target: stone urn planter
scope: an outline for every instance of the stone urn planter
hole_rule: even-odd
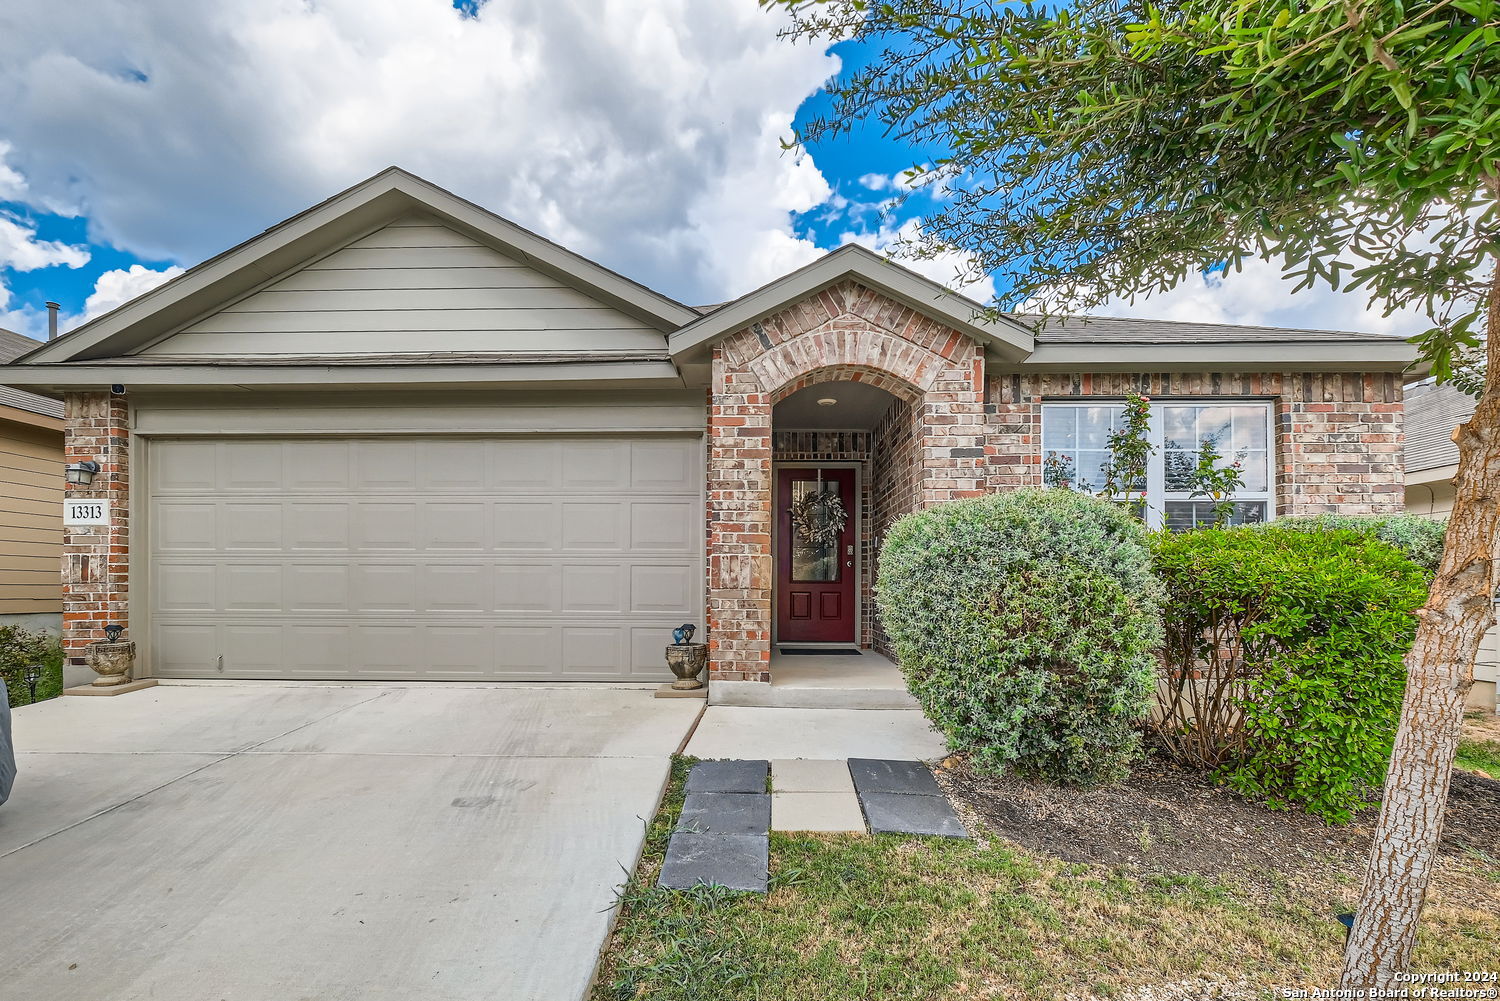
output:
[[[136,645],[134,641],[93,642],[86,649],[86,663],[99,677],[91,684],[95,687],[110,687],[130,682],[136,654]]]
[[[703,682],[699,678],[707,664],[708,646],[704,643],[683,643],[666,646],[666,657],[668,665],[678,680],[671,684],[672,688],[678,690],[694,690],[703,687]]]

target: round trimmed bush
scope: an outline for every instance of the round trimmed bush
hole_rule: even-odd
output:
[[[1143,528],[1125,511],[1105,501],[1063,489],[1029,489],[958,501],[905,517],[891,529],[880,554],[877,581],[879,618],[914,696],[954,750],[969,751],[976,766],[993,772],[1008,769],[1058,782],[1089,784],[1120,778],[1141,748],[1139,725],[1152,704],[1160,621],[1160,585],[1153,574]]]

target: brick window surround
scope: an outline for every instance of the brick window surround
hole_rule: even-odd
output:
[[[830,381],[859,381],[882,388],[906,403],[919,418],[920,444],[913,450],[916,508],[985,492],[985,427],[982,348],[976,341],[856,283],[844,281],[723,339],[713,350],[708,437],[708,549],[707,618],[711,681],[769,682],[772,620],[772,413],[775,403],[804,387]]]

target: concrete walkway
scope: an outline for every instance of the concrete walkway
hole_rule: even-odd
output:
[[[0,938],[0,993],[7,997],[250,1001],[302,997],[331,1001],[574,999],[582,995],[609,924],[613,890],[636,859],[674,752],[701,708],[695,700],[655,700],[643,689],[476,686],[286,685],[164,686],[111,699],[59,699],[14,713],[20,772],[11,802],[0,808],[0,886],[12,933]]]
[[[705,759],[731,758],[772,760],[798,758],[832,760],[874,758],[930,761],[945,755],[945,744],[919,710],[793,709],[712,705],[708,707],[684,753]]]

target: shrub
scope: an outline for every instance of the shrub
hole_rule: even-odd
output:
[[[1165,748],[1180,760],[1216,768],[1231,786],[1274,807],[1300,806],[1331,821],[1345,822],[1382,780],[1398,720],[1405,681],[1403,657],[1415,634],[1415,611],[1426,599],[1427,573],[1393,547],[1367,534],[1280,523],[1153,536],[1154,564],[1166,587],[1164,669],[1154,727]]]
[[[1381,540],[1393,546],[1430,574],[1435,572],[1443,550],[1447,521],[1421,518],[1413,515],[1374,516],[1324,515],[1280,519],[1257,526],[1260,530],[1274,527],[1278,531],[1288,529],[1312,532],[1345,531]]]
[[[951,503],[903,518],[891,529],[880,555],[876,594],[882,623],[914,696],[954,749],[970,751],[978,768],[996,772],[1012,766],[1021,773],[1060,782],[1093,783],[1121,777],[1141,746],[1139,727],[1151,704],[1159,621],[1160,586],[1152,574],[1143,528],[1121,507],[1068,490],[1018,490]]]
[[[14,706],[26,704],[31,701],[31,695],[24,676],[26,665],[41,664],[44,670],[36,689],[36,701],[60,695],[62,654],[60,641],[46,635],[32,632],[18,626],[0,626],[0,678],[9,690],[10,704]]]

